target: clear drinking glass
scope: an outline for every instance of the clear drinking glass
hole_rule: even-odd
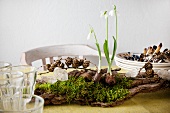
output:
[[[13,71],[9,70],[10,71],[0,71],[0,113],[2,109],[3,110],[18,110],[20,105],[20,103],[19,103],[22,96],[22,91],[24,80],[23,76],[25,75],[21,72],[17,71]]]
[[[20,71],[24,73],[24,81],[23,94],[26,102],[29,102],[34,94],[34,90],[36,82],[37,73],[37,69],[35,67],[27,65],[19,65],[17,66],[13,66],[12,65],[11,70]]]
[[[9,70],[12,65],[11,64],[11,63],[0,61],[0,71],[2,71]]]
[[[26,103],[25,108],[26,109],[20,110],[3,110],[2,108],[2,113],[43,113],[44,99],[42,97],[35,95],[33,95],[30,102]],[[24,98],[22,98],[21,101],[24,101]]]

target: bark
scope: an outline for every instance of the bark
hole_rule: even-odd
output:
[[[96,73],[93,79],[95,82],[99,82],[101,79],[102,74],[97,72]]]
[[[74,103],[77,103],[81,105],[87,105],[87,100],[89,104],[90,103],[91,106],[108,107],[113,107],[118,105],[123,104],[124,101],[128,99],[133,97],[134,96],[139,93],[145,93],[152,92],[158,90],[159,90],[162,88],[170,88],[170,81],[164,80],[157,77],[153,77],[155,78],[130,78],[133,82],[131,83],[131,87],[128,88],[130,93],[122,100],[120,100],[108,103],[100,102],[94,102],[94,100],[92,99],[86,100],[83,98],[81,98],[73,100]],[[58,105],[67,103],[67,99],[65,95],[59,96],[57,96],[51,93],[47,93],[42,90],[38,89],[36,89],[34,93],[37,95],[40,95],[43,99],[44,97],[45,105],[51,104]],[[68,76],[77,76],[75,77],[84,76],[82,77],[91,76],[95,76],[93,75],[97,72],[92,70],[84,71],[79,71],[75,70],[69,73],[70,75]],[[104,80],[108,83],[110,82],[111,84],[116,82],[113,76],[107,75],[107,73],[104,79],[102,78],[103,76],[99,79]],[[37,83],[42,84],[45,82],[43,81],[37,81]],[[124,74],[121,74],[117,77],[124,77]],[[105,71],[107,70],[102,70]],[[112,87],[111,85],[110,87]],[[106,78],[107,77],[109,78]]]

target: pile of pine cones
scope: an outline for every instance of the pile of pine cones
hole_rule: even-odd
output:
[[[64,69],[66,64],[67,68],[65,69],[70,68],[79,68],[81,66],[85,69],[86,68],[90,65],[90,61],[89,61],[85,59],[79,59],[75,57],[76,58],[67,57],[65,60],[64,58],[65,62],[66,63],[64,63],[60,61],[64,59],[55,60],[54,63],[50,64],[47,64],[46,66],[49,71],[49,72],[53,72],[56,67],[58,67]]]

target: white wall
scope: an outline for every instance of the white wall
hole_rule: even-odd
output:
[[[6,61],[10,62],[14,65],[19,64],[21,52],[34,48],[42,46],[52,45],[67,44],[87,44],[91,46],[95,47],[94,40],[87,40],[86,38],[89,31],[89,24],[94,27],[96,33],[100,44],[104,44],[103,43],[105,36],[105,22],[104,18],[100,18],[100,10],[112,10],[112,4],[116,4],[120,16],[118,21],[119,31],[119,35],[118,48],[117,52],[129,51],[142,52],[144,47],[147,47],[154,44],[158,45],[161,41],[164,47],[170,48],[170,0],[0,0],[0,61]],[[110,40],[113,33],[113,22],[109,22],[111,23],[109,26]]]

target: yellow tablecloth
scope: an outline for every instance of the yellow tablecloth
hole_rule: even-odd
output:
[[[125,101],[122,105],[117,106],[108,108],[95,107],[87,106],[83,106],[75,104],[57,105],[52,105],[44,106],[44,113],[170,113],[170,89],[165,89],[167,90],[162,90],[154,92],[146,93],[140,93],[136,95],[130,99]],[[120,71],[123,72],[127,72],[124,70]],[[115,68],[114,66],[113,68]]]

